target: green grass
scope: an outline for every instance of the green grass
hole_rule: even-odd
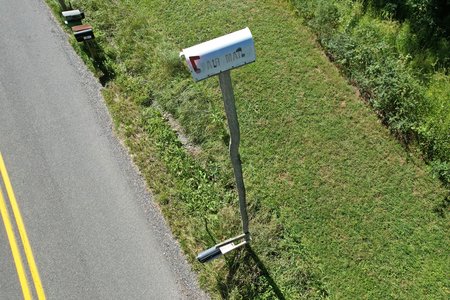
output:
[[[93,25],[107,65],[116,74],[103,91],[118,131],[128,147],[185,252],[199,276],[201,285],[214,298],[237,299],[318,299],[322,298],[343,299],[448,299],[450,287],[449,231],[447,193],[438,180],[432,177],[426,165],[413,153],[407,153],[329,61],[316,44],[314,35],[307,29],[284,1],[269,0],[259,1],[112,1],[87,0],[73,2],[73,6],[85,10],[88,22]],[[248,198],[253,240],[251,248],[235,252],[205,265],[194,262],[197,253],[219,241],[239,233],[240,225],[236,193],[227,152],[228,135],[218,81],[216,77],[194,84],[185,66],[178,60],[179,49],[246,27],[251,28],[256,44],[257,62],[232,72],[242,136],[241,153]],[[203,149],[200,153],[191,153],[185,150],[155,104],[169,112],[182,124],[190,138]]]

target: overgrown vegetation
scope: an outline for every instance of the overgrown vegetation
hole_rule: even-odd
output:
[[[448,73],[450,62],[450,3],[445,0],[362,0],[329,1],[325,0],[292,0],[301,15],[316,33],[320,42],[333,60],[341,67],[343,72],[360,90],[362,94],[375,108],[384,122],[408,145],[419,142],[425,157],[446,185],[450,186],[450,77]]]
[[[124,140],[199,277],[201,285],[215,298],[232,299],[319,299],[323,298],[346,299],[426,298],[447,299],[449,292],[449,247],[448,200],[446,190],[431,176],[427,167],[413,154],[407,154],[380,124],[369,108],[360,101],[355,92],[317,47],[312,33],[302,25],[287,3],[274,0],[254,1],[184,1],[113,1],[86,0],[73,2],[73,6],[86,10],[87,22],[94,26],[98,42],[103,51],[103,64],[114,74],[106,84],[104,95],[119,134]],[[178,57],[179,49],[246,27],[253,31],[257,50],[257,62],[232,72],[242,134],[241,152],[248,197],[253,245],[205,265],[194,262],[197,252],[240,232],[240,225],[236,193],[227,151],[228,135],[218,82],[213,78],[195,84]],[[201,152],[189,152],[181,144],[160,110],[171,113],[182,125],[192,141],[201,146]],[[432,92],[440,91],[440,83],[436,83]]]

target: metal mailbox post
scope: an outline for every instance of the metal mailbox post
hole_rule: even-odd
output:
[[[179,57],[184,57],[194,80],[199,81],[215,75],[219,75],[219,81],[224,101],[224,105],[230,132],[230,157],[234,172],[239,199],[239,203],[243,229],[243,234],[230,239],[216,245],[200,253],[196,258],[203,263],[209,261],[250,242],[250,238],[245,189],[242,172],[242,167],[239,153],[240,133],[230,73],[230,70],[253,62],[256,60],[255,48],[253,38],[249,28],[240,30],[217,38],[182,50]]]

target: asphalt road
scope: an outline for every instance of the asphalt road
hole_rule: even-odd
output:
[[[0,0],[0,148],[18,204],[40,279],[47,299],[200,299],[206,296],[198,290],[196,280],[160,214],[126,152],[113,134],[111,121],[100,94],[101,87],[87,70],[68,44],[66,34],[59,28],[42,0]],[[20,282],[4,219],[0,223],[0,299],[22,299],[23,286]],[[36,285],[21,239],[3,175],[0,186],[11,220],[31,293],[37,299]]]

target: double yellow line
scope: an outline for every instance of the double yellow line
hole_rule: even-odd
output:
[[[32,278],[36,291],[37,296],[39,300],[44,300],[46,299],[39,274],[28,238],[20,211],[13,190],[6,168],[1,152],[0,155],[0,169],[1,177],[3,180],[6,191],[19,233],[22,243]],[[21,253],[18,246],[6,203],[6,202],[0,185],[0,211],[6,231],[19,279],[21,285],[24,298],[26,300],[32,299],[32,295],[30,291],[27,276],[22,261]]]

